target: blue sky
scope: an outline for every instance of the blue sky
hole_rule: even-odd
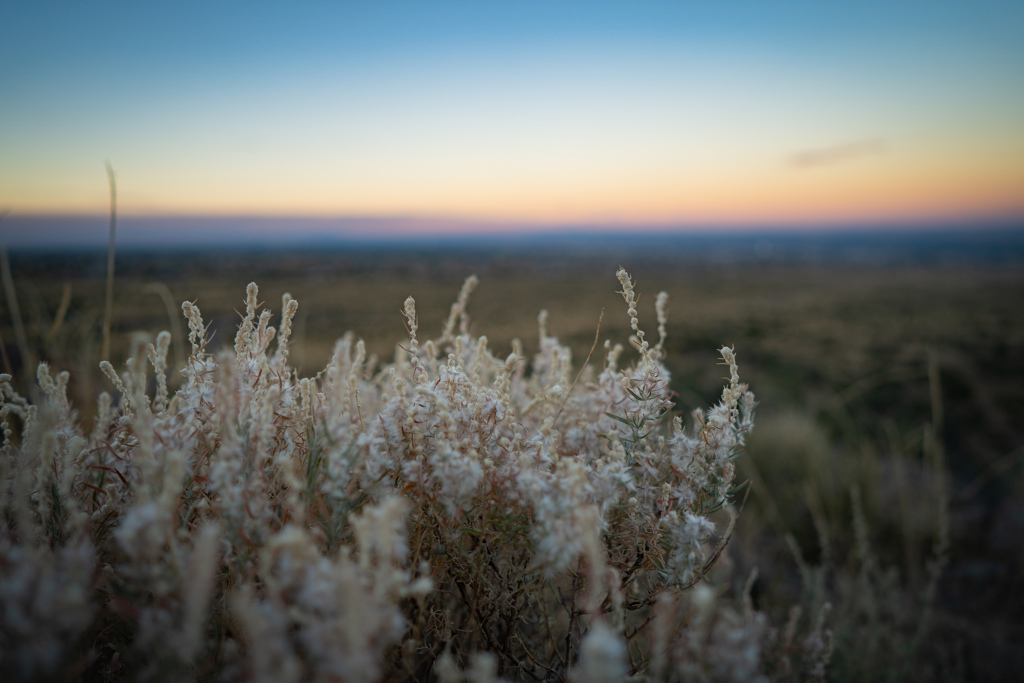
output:
[[[531,3],[296,3],[4,3],[0,10],[0,206],[16,214],[103,214],[107,200],[105,158],[117,168],[121,211],[126,215],[220,215],[411,216],[476,223],[646,225],[864,222],[1024,214],[1024,3],[919,2]]]

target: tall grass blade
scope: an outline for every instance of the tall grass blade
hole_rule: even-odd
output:
[[[109,360],[110,344],[110,337],[113,309],[113,295],[115,260],[116,232],[116,184],[114,171],[109,161],[105,162],[110,192],[110,221],[108,251],[106,294],[101,360]]]

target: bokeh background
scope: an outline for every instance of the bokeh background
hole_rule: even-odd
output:
[[[299,300],[291,358],[304,377],[324,367],[336,339],[350,329],[384,362],[405,337],[399,308],[414,294],[424,334],[438,333],[465,276],[482,279],[469,307],[476,331],[502,351],[518,337],[528,353],[536,349],[537,314],[547,309],[550,333],[570,343],[582,364],[596,336],[625,343],[628,322],[613,271],[624,265],[639,282],[642,325],[653,331],[655,294],[671,294],[668,363],[680,412],[715,401],[723,380],[714,349],[735,344],[742,374],[760,399],[759,420],[739,469],[749,486],[736,536],[712,581],[728,592],[757,567],[754,601],[782,629],[794,604],[808,617],[829,600],[836,643],[832,680],[1016,680],[1024,663],[1024,213],[1024,4],[935,2],[537,3],[78,3],[8,3],[0,11],[0,215],[4,295],[0,307],[1,363],[28,392],[39,359],[71,371],[74,402],[87,422],[98,391],[111,390],[100,373],[111,198],[104,162],[110,161],[116,183],[116,258],[111,362],[122,363],[134,332],[172,331],[172,359],[184,363],[180,301],[197,301],[217,345],[231,342],[248,281],[258,282],[263,302],[277,312],[286,290]]]

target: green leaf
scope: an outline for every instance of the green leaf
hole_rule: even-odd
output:
[[[726,495],[730,497],[741,491],[750,484],[750,480],[745,480],[745,481],[729,490]]]

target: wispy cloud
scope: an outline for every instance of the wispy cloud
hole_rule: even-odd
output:
[[[790,164],[794,167],[800,169],[815,168],[834,165],[870,156],[881,154],[886,151],[886,145],[880,138],[871,138],[825,147],[803,150],[796,153],[790,157]]]

